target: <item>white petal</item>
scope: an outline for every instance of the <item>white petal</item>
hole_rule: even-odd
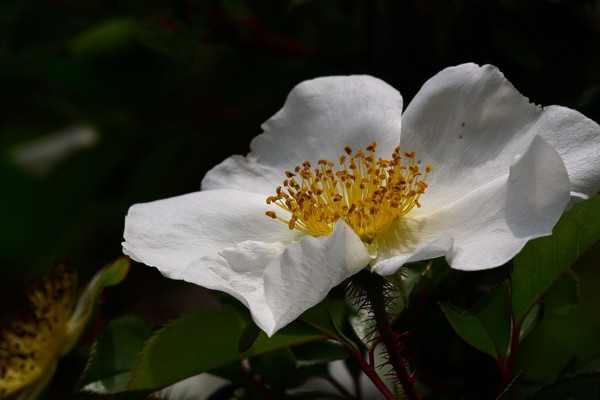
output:
[[[267,268],[265,272],[265,291],[267,302],[273,314],[276,325],[269,334],[292,321],[309,308],[317,304],[325,298],[330,289],[368,265],[371,260],[370,256],[360,238],[345,223],[341,222],[336,225],[333,234],[325,237],[316,237],[306,236],[300,241],[289,245],[280,257],[273,261]]]
[[[562,158],[568,171],[571,182],[571,204],[584,200],[593,196],[600,190],[600,126],[577,111],[558,106],[545,107],[537,126],[538,131],[543,138],[558,151]]]
[[[268,243],[297,240],[301,235],[298,231],[290,231],[285,224],[267,217],[264,212],[269,209],[264,195],[228,190],[214,190],[194,193],[153,202],[133,205],[129,210],[125,223],[123,251],[135,260],[158,268],[162,273],[171,278],[180,279],[180,271],[192,262],[238,243],[249,240],[255,240]]]
[[[260,328],[270,335],[297,318],[301,314],[324,299],[330,289],[368,264],[370,257],[361,241],[347,225],[340,223],[331,235],[324,237],[305,236],[299,241],[285,246],[280,243],[265,243],[250,241],[223,250],[218,254],[212,254],[192,263],[183,272],[183,278],[187,281],[212,289],[223,291],[237,298],[249,308],[254,320]]]
[[[161,399],[176,400],[206,400],[210,398],[212,394],[220,388],[230,383],[229,381],[217,376],[207,373],[203,373],[185,379],[174,384],[155,393],[157,398]]]
[[[399,144],[401,125],[402,98],[399,92],[381,80],[368,76],[343,76],[318,78],[300,83],[291,91],[283,108],[262,125],[264,132],[251,142],[251,152],[247,157],[235,156],[229,158],[208,172],[202,183],[202,189],[230,188],[267,193],[272,193],[285,177],[284,171],[292,169],[306,160],[316,163],[321,157],[336,162],[343,153],[344,146],[349,145],[355,150],[364,149],[374,140],[378,142],[378,149],[388,159],[394,147]]]
[[[429,188],[420,201],[424,207],[414,214],[419,214],[453,201],[503,175],[516,154],[523,154],[536,135],[541,136],[562,155],[572,181],[572,196],[579,199],[595,193],[600,187],[600,129],[598,125],[574,111],[558,107],[541,108],[532,104],[515,89],[495,67],[488,65],[482,67],[472,64],[466,64],[445,69],[425,83],[403,115],[402,145],[405,150],[415,150],[422,164],[432,164],[435,169],[428,179]]]
[[[254,320],[260,328],[270,334],[274,333],[275,322],[272,311],[266,302],[264,287],[264,277],[265,269],[284,252],[285,246],[281,243],[268,243],[253,241],[246,241],[231,247],[223,249],[217,254],[210,254],[198,260],[191,262],[189,266],[182,271],[181,275],[183,280],[211,289],[226,292],[241,301],[250,310]]]
[[[549,235],[569,200],[569,181],[566,169],[558,153],[540,137],[536,137],[526,153],[514,161],[510,168],[510,172],[460,199],[436,211],[413,218],[406,218],[403,230],[396,231],[396,241],[394,245],[391,234],[387,236],[388,242],[380,245],[381,249],[373,269],[383,275],[391,274],[403,263],[445,254],[448,262],[455,269],[478,270],[491,268],[502,265],[518,253],[529,239]]]

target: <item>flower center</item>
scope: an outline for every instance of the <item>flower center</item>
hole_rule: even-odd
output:
[[[433,166],[426,166],[424,177],[415,162],[416,152],[403,152],[407,164],[403,165],[400,147],[395,148],[389,160],[380,158],[376,160],[374,155],[377,144],[374,142],[366,148],[368,155],[360,149],[355,154],[349,146],[344,147],[345,154],[339,157],[339,167],[334,171],[334,162],[323,159],[319,160],[317,167],[313,168],[310,162],[306,161],[292,171],[285,172],[287,178],[276,190],[276,195],[267,197],[267,204],[273,203],[291,214],[289,219],[282,218],[275,211],[267,211],[265,215],[288,224],[290,230],[296,229],[314,236],[330,235],[337,221],[343,220],[366,242],[371,242],[377,233],[384,231],[395,221],[406,214],[415,207],[420,207],[419,198],[427,187],[426,179]]]
[[[73,306],[75,289],[73,272],[62,267],[58,266],[53,271],[51,275],[42,277],[34,281],[28,289],[27,295],[31,304],[31,312],[15,317],[0,328],[0,398],[18,390],[37,379],[47,370],[58,357],[60,350],[67,336],[66,327]]]

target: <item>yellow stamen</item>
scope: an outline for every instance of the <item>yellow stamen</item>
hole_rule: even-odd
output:
[[[58,359],[61,348],[66,339],[67,331],[67,323],[73,308],[74,300],[74,272],[62,266],[57,266],[50,276],[41,277],[33,282],[29,288],[27,294],[31,307],[31,313],[16,317],[6,323],[0,330],[0,399],[22,388],[35,380]]]
[[[286,170],[284,184],[276,189],[276,195],[267,197],[267,204],[275,204],[292,215],[287,220],[279,216],[273,211],[267,211],[265,215],[286,223],[291,230],[296,229],[314,236],[330,235],[337,221],[343,220],[365,241],[370,242],[376,234],[385,230],[394,222],[416,207],[420,207],[419,198],[427,188],[426,177],[434,168],[429,165],[424,168],[426,175],[422,176],[419,166],[415,164],[416,155],[414,151],[404,152],[403,156],[407,161],[406,165],[402,165],[402,157],[399,146],[395,148],[390,159],[375,159],[376,141],[366,147],[368,155],[359,149],[355,154],[350,146],[344,146],[345,155],[339,156],[339,167],[337,171],[333,171],[334,163],[324,159],[318,160],[317,167],[313,168],[308,160],[294,168],[295,173]]]

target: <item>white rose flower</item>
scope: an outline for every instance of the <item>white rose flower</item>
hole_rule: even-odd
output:
[[[381,275],[391,275],[408,262],[444,256],[453,269],[480,270],[500,266],[515,256],[530,239],[549,234],[566,208],[597,193],[600,186],[600,126],[576,111],[555,105],[543,108],[530,104],[495,67],[466,64],[443,70],[425,84],[404,112],[401,94],[381,80],[368,76],[326,77],[303,82],[291,91],[283,108],[262,126],[264,132],[251,142],[251,151],[246,157],[232,156],[208,172],[202,183],[202,191],[168,199],[132,206],[126,218],[123,251],[135,260],[158,268],[164,275],[228,293],[248,306],[257,325],[270,335],[298,317],[304,311],[321,301],[330,289],[365,267]]]

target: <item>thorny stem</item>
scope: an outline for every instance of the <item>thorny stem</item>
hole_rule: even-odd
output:
[[[385,384],[381,379],[375,370],[365,359],[359,351],[349,345],[347,348],[350,352],[357,360],[359,363],[361,368],[365,374],[370,379],[380,392],[384,395],[387,400],[396,400],[396,396],[389,390]]]
[[[380,340],[384,345],[389,358],[389,362],[393,368],[408,400],[421,400],[417,391],[410,373],[406,362],[402,356],[397,342],[397,338],[390,323],[389,316],[386,309],[384,293],[384,279],[373,274],[368,273],[363,275],[365,281],[362,285],[371,307],[376,324],[376,328],[380,336]]]

